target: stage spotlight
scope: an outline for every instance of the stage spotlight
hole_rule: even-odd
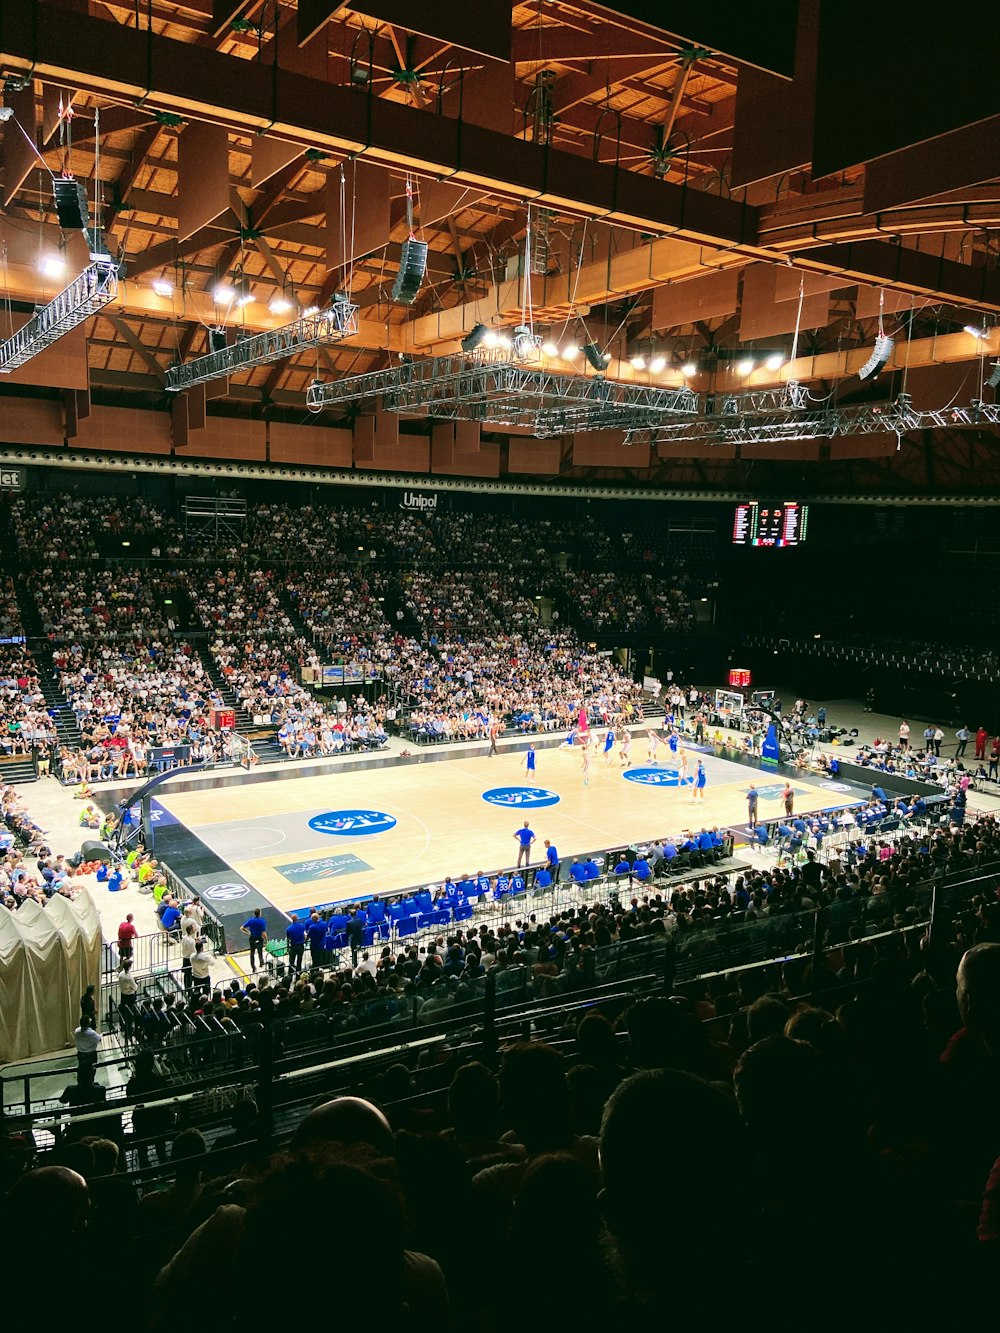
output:
[[[892,353],[894,345],[894,340],[886,334],[880,334],[876,337],[873,350],[870,356],[858,373],[859,380],[864,381],[877,376],[887,363]]]
[[[499,335],[493,330],[487,329],[482,340],[483,345],[488,348],[494,348],[500,343]]]
[[[686,377],[692,377],[698,373],[698,367],[696,363],[690,361],[681,366],[681,373]]]
[[[646,362],[644,356],[638,354],[630,358],[630,364],[633,369],[637,371],[643,371],[646,367]]]
[[[471,353],[483,342],[487,335],[488,329],[486,325],[478,322],[462,340],[461,345],[464,352]]]
[[[736,372],[741,376],[747,376],[754,370],[754,362],[752,358],[742,358],[735,366]]]
[[[168,298],[173,294],[173,285],[168,279],[162,278],[154,280],[151,285],[154,293],[161,297]]]
[[[988,335],[986,329],[968,324],[964,326],[964,331],[974,338],[978,341],[982,341],[986,339]]]
[[[303,317],[311,317],[317,315],[319,312],[319,307],[316,305],[312,305],[303,310]]]
[[[225,281],[217,283],[212,293],[213,302],[217,305],[228,305],[234,300],[235,292],[232,286]]]
[[[241,280],[237,286],[235,294],[235,303],[238,308],[243,308],[253,302],[254,298],[250,289],[245,280]]]
[[[661,373],[666,367],[666,358],[662,355],[656,355],[650,362],[649,368],[652,373],[657,374]]]
[[[541,349],[545,356],[549,358],[556,358],[559,354],[559,350],[556,344],[550,340],[545,342]]]
[[[561,350],[560,355],[562,360],[569,361],[574,361],[580,354],[580,347],[575,344],[569,344]]]
[[[609,355],[602,353],[597,343],[593,341],[589,341],[583,345],[583,352],[586,359],[593,369],[599,372],[603,372],[608,368],[611,359]]]
[[[47,255],[40,261],[39,268],[44,277],[51,279],[55,279],[63,276],[66,266],[64,259],[60,256],[56,255]]]
[[[269,303],[269,309],[272,314],[281,315],[289,312],[292,308],[292,301],[285,295],[276,293],[271,299]]]
[[[527,325],[515,326],[512,342],[513,353],[515,360],[525,360],[531,357],[540,345],[541,340],[539,336],[533,334]]]
[[[774,372],[780,369],[784,363],[784,356],[780,353],[774,353],[767,357],[764,364],[767,370]]]
[[[0,124],[5,123],[13,117],[13,108],[4,106],[5,107],[0,107]]]

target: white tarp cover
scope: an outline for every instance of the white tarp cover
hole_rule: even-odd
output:
[[[73,901],[57,895],[43,908],[29,900],[14,912],[0,909],[0,1063],[8,1063],[59,1050],[70,1043],[80,1015],[80,999],[88,984],[99,986],[102,940],[98,911],[86,889]]]

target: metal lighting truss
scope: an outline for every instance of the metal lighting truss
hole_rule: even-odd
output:
[[[671,414],[696,412],[699,400],[691,390],[648,387],[595,378],[556,375],[519,365],[510,358],[483,366],[460,356],[446,356],[405,363],[395,369],[373,372],[332,382],[315,381],[307,391],[307,407],[317,412],[325,408],[371,402],[386,411],[448,419],[469,419],[489,424],[524,426],[541,438],[574,431],[653,425]]]
[[[118,263],[108,254],[91,254],[91,264],[48,304],[37,310],[33,317],[16,333],[0,345],[0,373],[9,373],[20,367],[116,299],[118,292]]]
[[[335,301],[326,309],[300,318],[280,328],[241,339],[232,345],[187,362],[171,366],[166,373],[165,388],[169,391],[177,392],[214,379],[231,375],[317,347],[337,342],[358,332],[358,306],[345,299]]]
[[[654,445],[660,443],[738,444],[832,438],[839,436],[889,432],[900,435],[916,429],[945,428],[1000,424],[1000,404],[986,404],[977,399],[968,404],[933,410],[914,410],[910,395],[903,393],[890,403],[839,408],[809,407],[799,392],[783,399],[784,389],[747,394],[707,396],[700,413],[684,420],[665,422],[652,426],[626,427],[626,445]]]

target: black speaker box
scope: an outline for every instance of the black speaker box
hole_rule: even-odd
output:
[[[60,227],[65,230],[84,230],[89,226],[90,218],[85,185],[73,177],[55,177],[53,181],[54,200]]]
[[[226,350],[227,346],[227,336],[224,328],[210,328],[208,332],[209,346],[209,352],[214,353]]]
[[[428,245],[423,242],[409,239],[401,245],[400,266],[393,285],[391,296],[394,303],[410,305],[417,296],[426,272]]]
[[[82,861],[100,861],[110,864],[113,859],[112,854],[104,843],[97,840],[85,840],[82,845],[81,852]]]

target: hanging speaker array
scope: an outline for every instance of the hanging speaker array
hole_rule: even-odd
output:
[[[858,378],[863,381],[878,375],[887,363],[892,353],[895,341],[887,335],[881,333],[876,337],[873,350],[867,361],[858,371]]]
[[[78,231],[86,230],[90,222],[89,210],[85,185],[74,177],[58,176],[53,178],[53,194],[59,225],[63,230]]]
[[[392,288],[391,298],[394,303],[405,305],[411,305],[419,291],[426,273],[428,247],[426,243],[410,238],[402,243],[399,269]]]

